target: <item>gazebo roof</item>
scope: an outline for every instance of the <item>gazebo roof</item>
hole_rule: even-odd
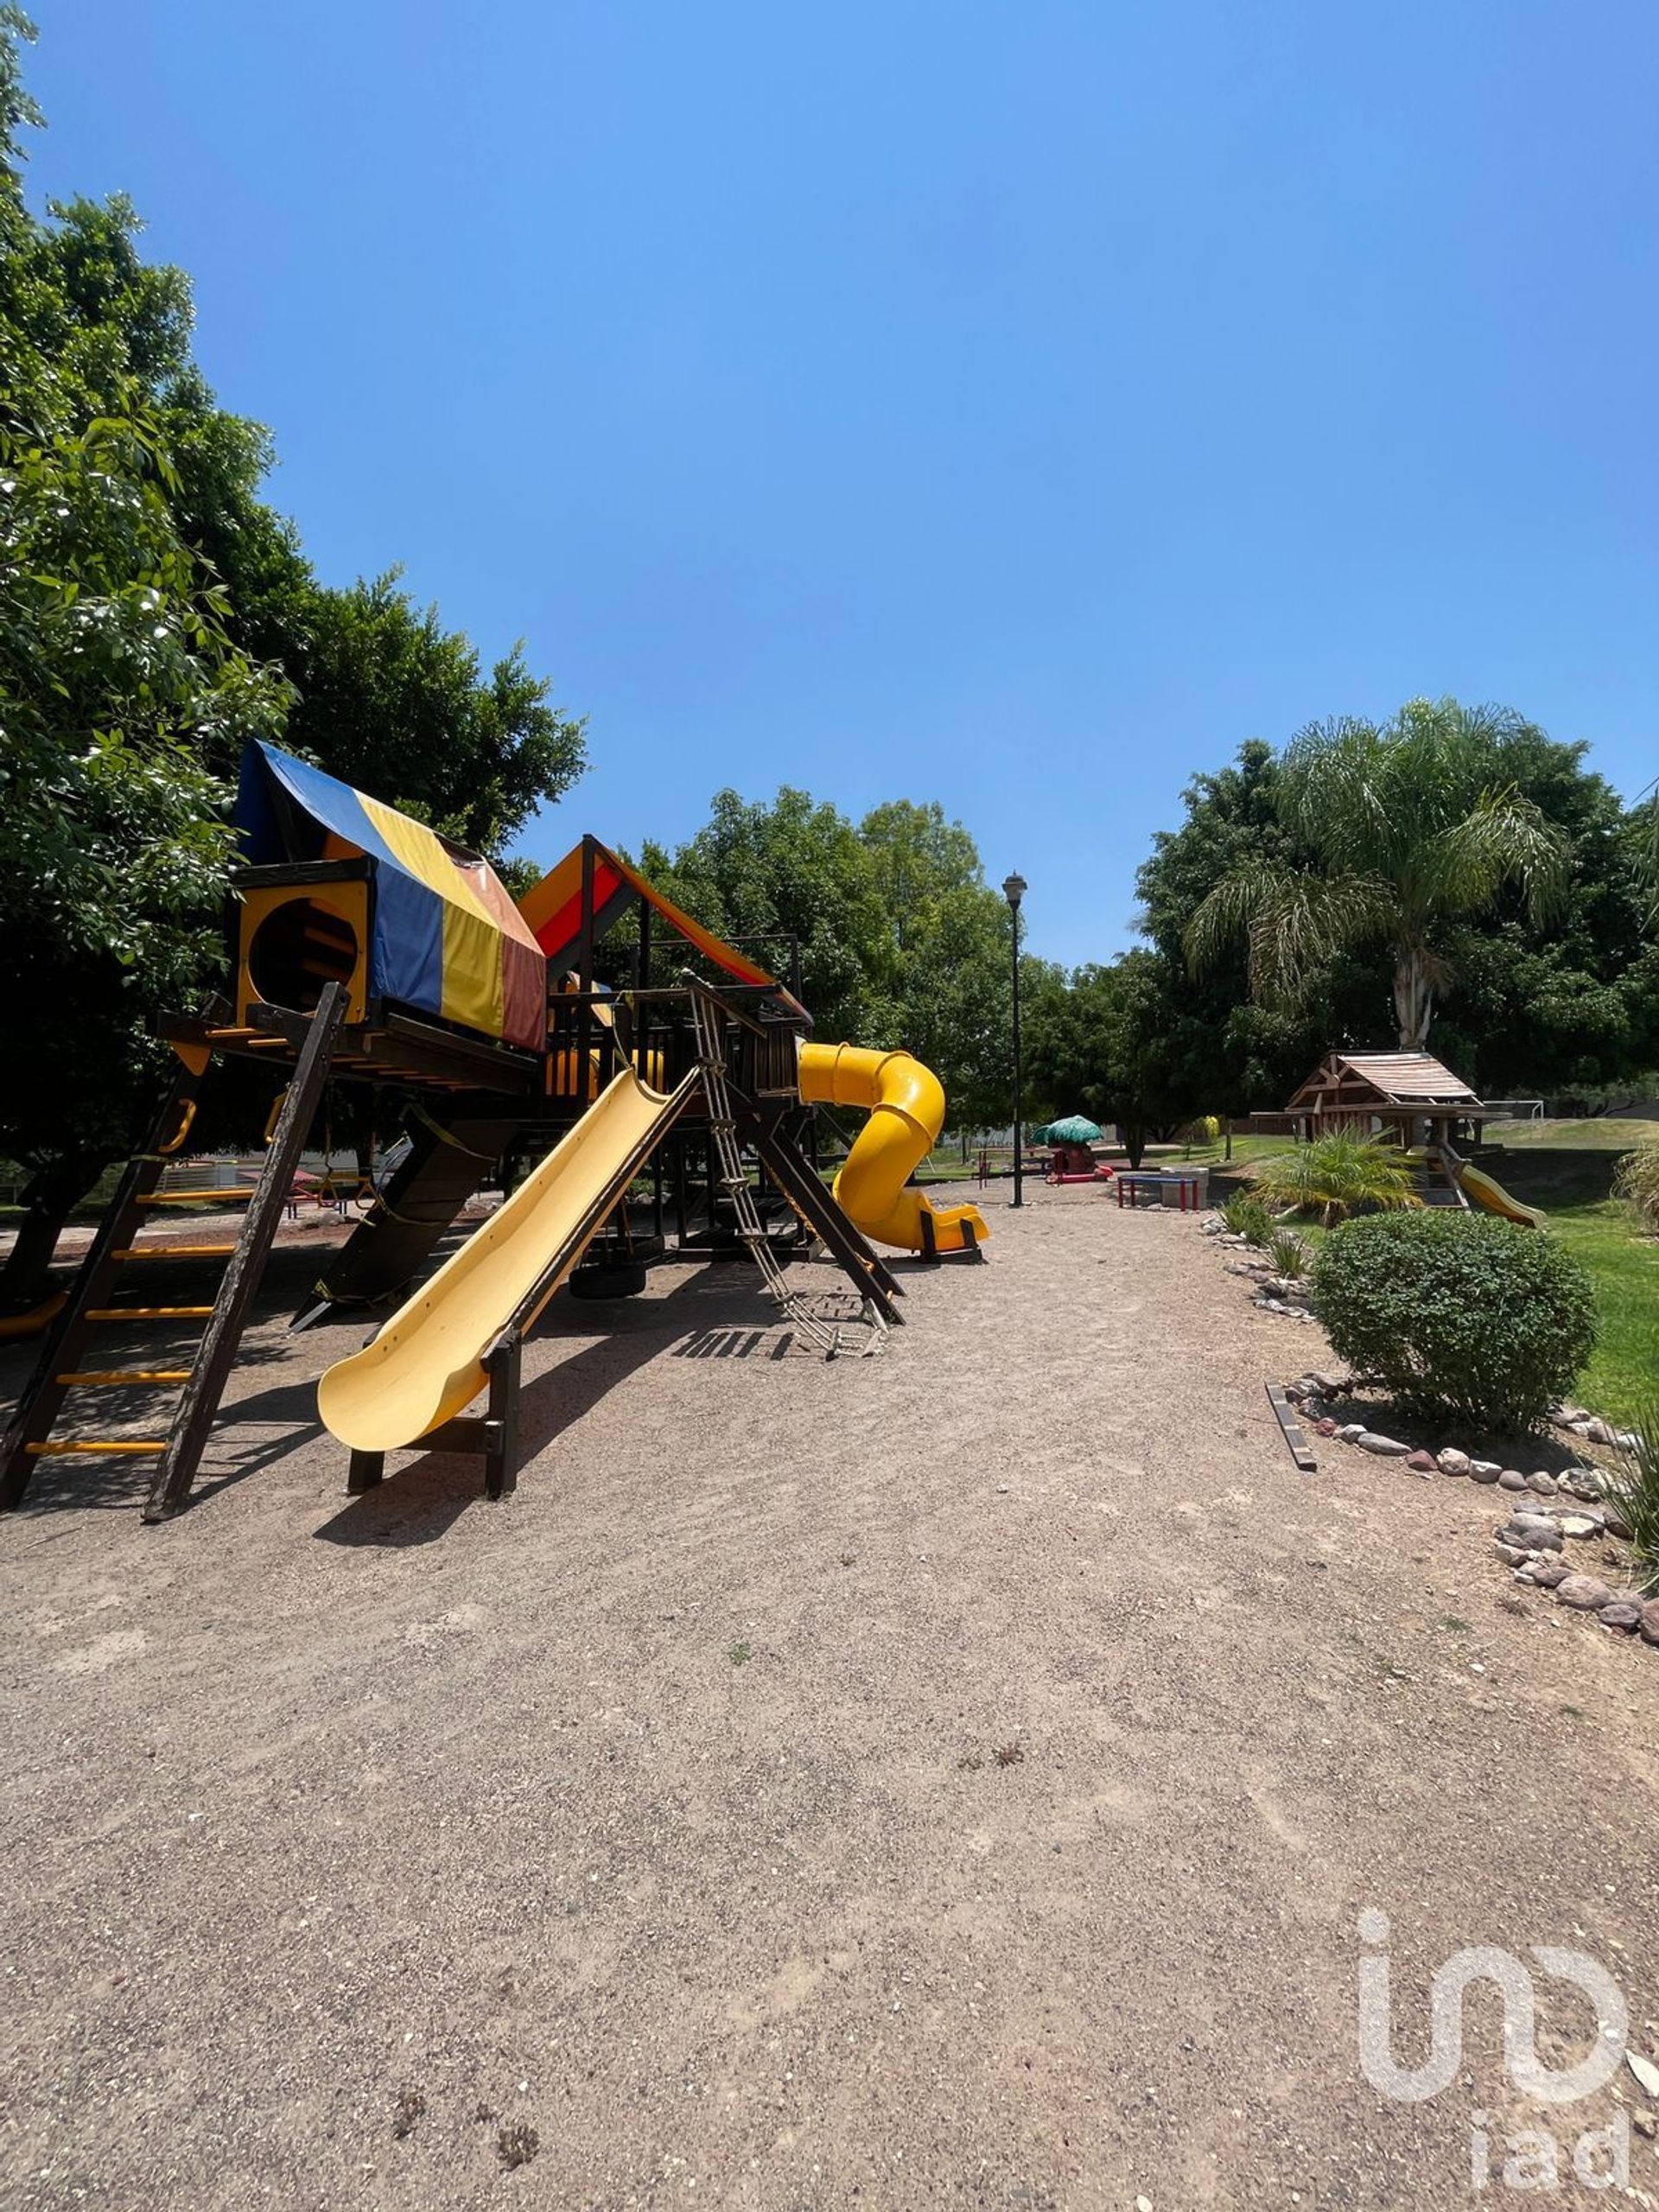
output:
[[[1421,1112],[1440,1109],[1462,1112],[1481,1111],[1482,1103],[1463,1081],[1427,1052],[1331,1053],[1303,1083],[1289,1102],[1288,1111],[1389,1109]]]

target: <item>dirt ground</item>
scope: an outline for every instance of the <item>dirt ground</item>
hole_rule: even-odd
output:
[[[1295,1471],[1262,1389],[1319,1358],[1318,1332],[1257,1313],[1191,1219],[1040,1188],[1021,1214],[995,1208],[989,1263],[906,1271],[908,1321],[880,1357],[824,1364],[791,1347],[741,1268],[666,1268],[646,1299],[609,1308],[556,1302],[527,1358],[524,1419],[535,1456],[511,1501],[486,1503],[474,1462],[409,1454],[380,1491],[347,1501],[342,1452],[315,1425],[314,1379],[362,1328],[282,1336],[308,1278],[304,1249],[280,1253],[194,1510],[160,1529],[139,1524],[132,1465],[54,1467],[0,1536],[6,1913],[0,1996],[0,2200],[8,2208],[861,2207],[1444,2207],[1471,2197],[1472,2114],[1489,2113],[1496,2202],[1506,2132],[1548,2127],[1567,2159],[1581,2131],[1657,2112],[1629,2075],[1573,2107],[1526,2105],[1505,2082],[1494,1994],[1471,1998],[1457,2079],[1427,2102],[1391,2101],[1361,2071],[1355,2021],[1361,1910],[1389,1916],[1398,2063],[1422,2062],[1429,1975],[1461,1945],[1564,1945],[1591,1955],[1623,1986],[1639,2049],[1659,2023],[1659,1656],[1515,1589],[1491,1550],[1491,1496],[1325,1446],[1316,1476]],[[1586,2000],[1539,1970],[1543,2052],[1582,2056],[1596,2032]],[[1631,2186],[1659,2199],[1654,2143],[1633,2134]]]

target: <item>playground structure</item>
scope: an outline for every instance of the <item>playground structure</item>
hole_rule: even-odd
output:
[[[1464,1159],[1455,1146],[1466,1128],[1478,1147],[1489,1109],[1462,1080],[1427,1052],[1362,1054],[1332,1052],[1298,1089],[1286,1109],[1304,1141],[1338,1130],[1374,1136],[1397,1145],[1417,1173],[1418,1196],[1424,1205],[1468,1209],[1471,1205],[1522,1226],[1542,1230],[1546,1217],[1512,1198],[1494,1178]]]
[[[938,1138],[945,1105],[938,1081],[909,1054],[817,1044],[800,995],[747,951],[709,933],[599,840],[588,836],[515,906],[488,864],[387,806],[265,745],[245,754],[237,812],[246,863],[234,875],[233,980],[228,999],[161,1026],[179,1064],[145,1143],[129,1163],[0,1448],[0,1510],[17,1506],[41,1459],[105,1454],[156,1459],[143,1518],[163,1520],[187,1502],[307,1140],[331,1081],[395,1086],[408,1103],[410,1149],[322,1275],[296,1328],[357,1314],[388,1315],[367,1347],[329,1369],[318,1390],[322,1420],[350,1451],[353,1491],[380,1479],[387,1452],[416,1445],[479,1452],[492,1497],[514,1487],[519,1358],[524,1336],[556,1292],[613,1297],[639,1291],[652,1262],[674,1254],[748,1256],[799,1338],[826,1354],[874,1348],[901,1315],[902,1287],[874,1246],[893,1245],[926,1258],[982,1255],[986,1224],[971,1205],[936,1211],[907,1179]],[[282,1079],[258,1178],[248,1186],[179,1194],[163,1189],[163,1170],[183,1152],[207,1070],[217,1054],[265,1064]],[[144,1438],[56,1433],[83,1391],[177,1391],[171,1417]],[[118,1300],[133,1267],[188,1255],[226,1262],[214,1302],[189,1307]],[[105,1329],[202,1325],[190,1363],[100,1366],[86,1360]],[[140,1230],[168,1205],[209,1198],[246,1206],[238,1237],[218,1247],[143,1241]],[[859,1300],[859,1322],[829,1321],[785,1278],[784,1263],[819,1245]],[[867,1110],[830,1192],[817,1171],[816,1103]],[[436,1250],[475,1192],[498,1175],[511,1189],[501,1208],[430,1274]],[[632,928],[603,983],[599,948],[626,917]],[[465,1409],[487,1389],[483,1416]]]

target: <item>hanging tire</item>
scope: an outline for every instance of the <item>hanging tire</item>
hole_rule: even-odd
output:
[[[604,1262],[575,1268],[569,1279],[568,1288],[572,1298],[589,1300],[613,1300],[638,1295],[646,1288],[647,1270],[643,1262]]]

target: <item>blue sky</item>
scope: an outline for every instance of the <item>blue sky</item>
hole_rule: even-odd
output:
[[[1135,868],[1192,771],[1335,711],[1382,715],[1415,692],[1503,701],[1592,747],[1593,763],[1628,794],[1659,773],[1659,13],[1648,0],[1399,0],[1385,10],[1298,0],[773,4],[289,0],[283,8],[42,4],[30,78],[51,119],[32,163],[35,192],[129,190],[150,223],[149,248],[194,276],[200,356],[224,404],[273,426],[282,460],[270,488],[332,581],[404,563],[410,586],[493,654],[521,634],[563,704],[590,717],[591,772],[525,842],[550,858],[585,827],[622,843],[688,834],[724,784],[756,797],[791,780],[856,814],[887,797],[938,798],[976,835],[990,878],[1023,872],[1032,949],[1069,962],[1108,956],[1128,939]]]

